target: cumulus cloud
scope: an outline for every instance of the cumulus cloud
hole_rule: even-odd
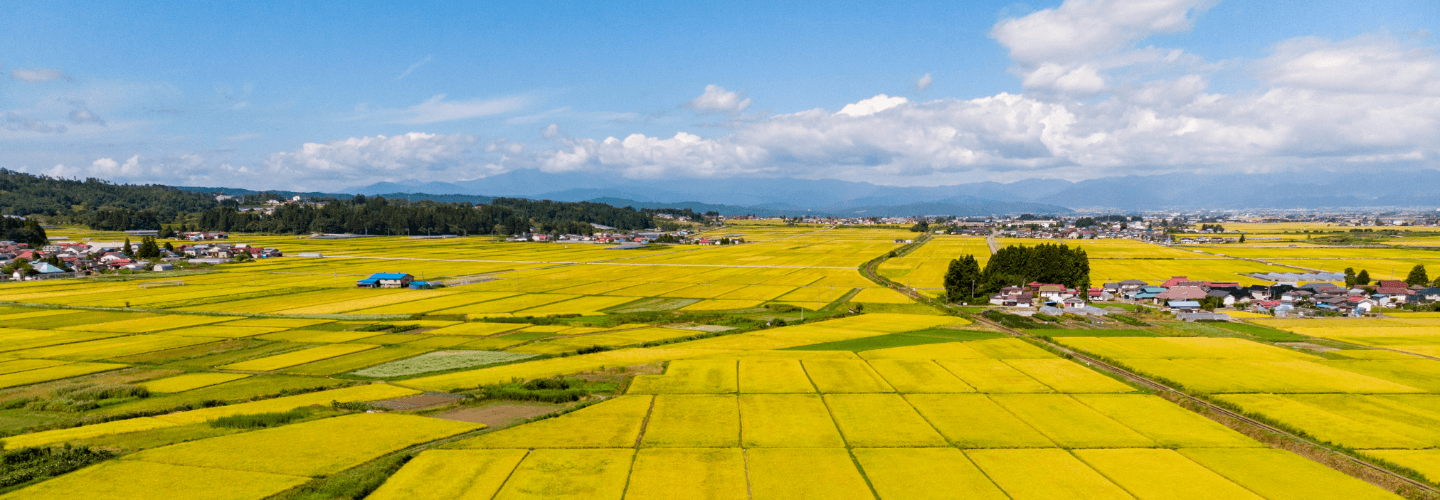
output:
[[[933,83],[933,79],[931,73],[926,73],[918,79],[915,83],[915,88],[920,91],[926,91],[931,87]]]
[[[11,78],[18,81],[34,83],[47,82],[59,80],[63,79],[68,81],[73,80],[70,76],[59,70],[46,68],[16,68],[11,71]]]
[[[1440,95],[1440,62],[1433,48],[1406,46],[1387,34],[1363,35],[1350,40],[1334,42],[1315,37],[1306,37],[1288,40],[1275,47],[1271,56],[1258,62],[1259,72],[1262,77],[1275,84],[1298,88],[1376,94]]]
[[[891,97],[884,94],[882,94],[844,106],[837,114],[855,117],[872,115],[879,112],[890,109],[908,102],[908,99],[899,96]]]
[[[396,176],[410,178],[463,166],[465,154],[478,139],[464,133],[440,134],[413,132],[402,135],[351,138],[327,143],[307,143],[297,150],[272,154],[265,162],[274,175],[304,180],[323,179],[329,181],[360,181],[377,177]]]
[[[686,102],[684,106],[688,108],[703,112],[738,113],[746,109],[752,104],[752,100],[746,97],[743,92],[737,92],[729,91],[720,86],[711,84],[706,86],[703,94],[696,98]]]
[[[461,101],[445,101],[445,94],[439,94],[422,103],[406,109],[399,113],[400,117],[392,121],[393,123],[408,124],[425,124],[480,117],[506,113],[522,109],[529,103],[529,99],[524,97],[510,97],[495,99],[481,99]]]

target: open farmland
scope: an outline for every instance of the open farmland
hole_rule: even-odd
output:
[[[83,443],[117,450],[122,456],[13,490],[1,498],[69,498],[131,473],[147,476],[114,489],[116,498],[290,498],[369,473],[370,498],[877,498],[1164,498],[1167,484],[1200,484],[1208,494],[1239,498],[1288,498],[1292,471],[1347,496],[1312,494],[1309,498],[1390,498],[1388,493],[1259,441],[1060,355],[1042,340],[1013,337],[978,317],[944,313],[867,279],[856,268],[915,235],[902,230],[754,224],[727,229],[750,244],[617,250],[581,245],[389,238],[342,240],[257,237],[256,242],[327,257],[269,259],[183,275],[184,285],[138,287],[160,278],[25,283],[0,287],[1,338],[0,400],[5,449]],[[1384,453],[1440,448],[1440,411],[1413,360],[1340,358],[1308,354],[1243,338],[1169,337],[1157,326],[1144,337],[1085,336],[1086,324],[1071,320],[1054,328],[1076,328],[1055,341],[1260,413],[1282,411],[1274,419],[1422,471],[1431,455]],[[1203,265],[1232,281],[1248,262],[1117,240],[1095,243],[1095,262],[1174,263],[1177,274],[1203,275]],[[881,273],[930,293],[957,252],[989,252],[983,238],[942,237],[880,267]],[[434,282],[462,278],[468,282],[431,290],[355,289],[355,281],[378,271],[404,271]],[[1423,336],[1429,325],[1419,318],[1385,328],[1408,328]],[[1258,475],[1238,463],[1274,468],[1273,476]],[[518,414],[486,421],[473,414]]]

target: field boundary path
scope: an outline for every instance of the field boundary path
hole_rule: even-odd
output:
[[[878,284],[898,291],[919,302],[931,305],[953,314],[965,317],[1011,336],[1041,344],[1095,370],[1144,388],[1180,406],[1244,434],[1273,448],[1286,450],[1406,498],[1440,500],[1440,490],[1420,481],[1405,476],[1363,459],[1334,450],[1314,441],[1213,403],[1128,370],[1047,340],[1032,336],[1022,331],[1004,326],[983,316],[959,313],[953,306],[925,297],[914,290],[880,276],[877,271],[878,267],[889,255],[883,255],[861,265],[861,274]]]
[[[992,255],[998,253],[999,246],[994,234],[986,236],[986,242]]]

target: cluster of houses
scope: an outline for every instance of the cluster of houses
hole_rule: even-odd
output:
[[[654,232],[607,232],[588,235],[566,234],[553,235],[544,233],[524,234],[508,238],[504,241],[515,242],[547,242],[601,244],[614,244],[631,247],[654,243],[713,245],[745,243],[744,236],[740,234],[730,234],[718,236],[710,235],[695,235],[685,229],[674,233]]]
[[[123,242],[65,241],[56,238],[54,242],[37,249],[28,248],[27,244],[0,240],[0,266],[6,266],[23,259],[34,272],[16,271],[2,278],[14,280],[32,280],[76,276],[115,270],[146,270],[165,271],[174,269],[171,262],[186,260],[195,263],[215,264],[229,262],[242,255],[258,259],[284,256],[279,249],[257,247],[246,244],[204,243],[174,247],[174,251],[164,248],[160,249],[160,258],[147,260],[134,257],[142,244],[132,241],[128,253]],[[46,262],[53,257],[60,266]]]
[[[989,298],[990,303],[998,306],[1024,308],[1049,307],[1058,312],[1083,312],[1091,309],[1090,302],[1116,300],[1151,305],[1176,313],[1199,311],[1207,301],[1214,306],[1268,313],[1281,317],[1303,314],[1302,310],[1360,316],[1382,308],[1392,308],[1413,303],[1431,303],[1440,301],[1440,287],[1410,286],[1399,280],[1381,280],[1377,285],[1350,288],[1325,282],[1314,282],[1301,285],[1294,282],[1244,286],[1234,282],[1215,282],[1192,280],[1184,276],[1176,276],[1158,284],[1133,279],[1107,283],[1084,292],[1061,285],[1034,282],[1024,286],[1009,286]]]

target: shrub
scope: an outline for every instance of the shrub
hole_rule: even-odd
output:
[[[27,483],[34,480],[57,476],[114,457],[114,452],[93,449],[84,446],[74,447],[68,444],[63,447],[29,447],[0,453],[0,488],[6,488]]]
[[[522,384],[518,383],[499,384],[481,387],[479,396],[486,399],[498,399],[522,401],[535,401],[555,403],[565,403],[577,401],[593,393],[602,392],[612,392],[618,389],[618,384],[588,382],[582,379],[569,379],[551,378],[530,380]]]

